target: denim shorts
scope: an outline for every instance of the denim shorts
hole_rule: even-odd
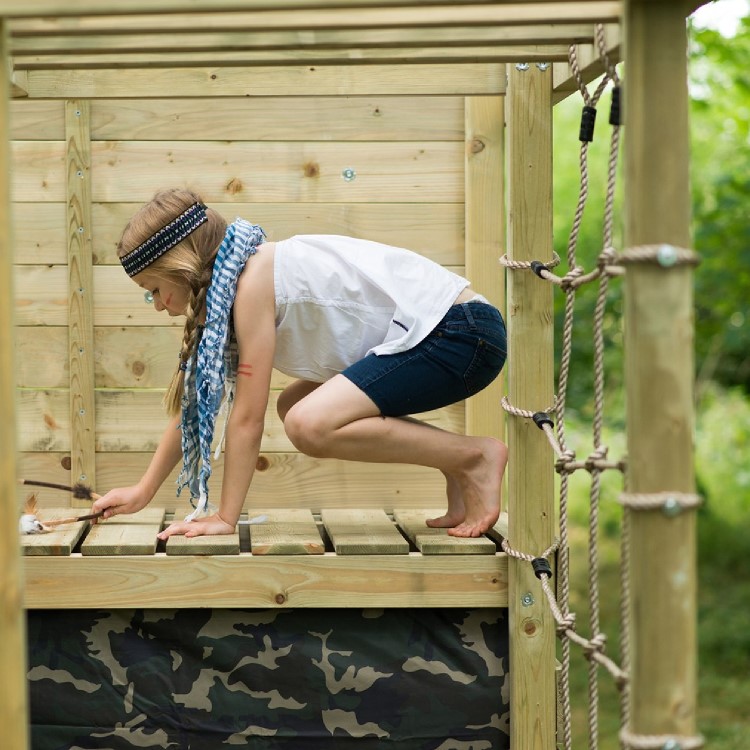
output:
[[[379,409],[383,416],[403,416],[420,413],[446,406],[472,396],[486,387],[498,376],[505,362],[507,349],[505,324],[499,311],[492,305],[477,301],[453,305],[439,323],[424,340],[409,350],[395,354],[379,355],[371,354],[347,368],[341,373],[366,393]]]

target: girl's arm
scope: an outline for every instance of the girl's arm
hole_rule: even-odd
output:
[[[180,416],[172,417],[163,434],[159,444],[146,471],[140,481],[134,486],[112,489],[92,504],[92,512],[104,511],[104,518],[123,513],[133,513],[140,510],[148,504],[181,458],[181,432],[178,428],[180,423]]]
[[[264,427],[275,348],[275,301],[273,279],[273,250],[265,245],[249,261],[239,280],[233,311],[234,328],[239,350],[239,362],[234,400],[226,431],[221,502],[217,514],[193,521],[174,523],[158,536],[163,540],[176,533],[191,537],[207,534],[225,534],[234,532],[248,491],[258,459]]]

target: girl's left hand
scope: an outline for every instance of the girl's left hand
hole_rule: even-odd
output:
[[[235,527],[227,523],[217,514],[191,521],[181,521],[173,523],[163,531],[157,535],[158,539],[165,540],[174,535],[183,535],[189,538],[205,535],[214,535],[231,534],[235,532]]]

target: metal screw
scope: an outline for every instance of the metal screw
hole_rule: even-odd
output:
[[[81,474],[79,478],[80,481],[84,481],[87,479],[87,475],[83,474]]]
[[[529,70],[530,66],[528,63],[517,63],[515,66],[516,70],[522,72]]]
[[[669,267],[674,266],[677,261],[677,253],[675,248],[669,245],[661,245],[657,252],[657,262],[663,267]]]
[[[527,593],[522,596],[521,601],[522,604],[525,608],[534,604],[534,599],[531,593]]]
[[[74,115],[78,117],[81,116],[81,112],[80,110],[76,110]]]
[[[80,416],[84,416],[85,414],[85,409],[81,408],[80,410],[79,408],[79,414]]]
[[[83,176],[83,171],[79,170],[78,169],[77,173],[76,173],[79,178],[82,178]]]
[[[671,496],[666,498],[663,504],[662,509],[664,514],[669,517],[674,517],[680,514],[682,508],[678,500],[675,497]]]
[[[83,232],[84,234],[84,227],[80,226],[77,231],[82,234]]]
[[[356,177],[356,171],[352,168],[345,168],[342,172],[342,176],[345,181],[349,182],[353,181]]]
[[[673,739],[668,739],[662,747],[662,750],[682,750],[682,747],[680,743]]]
[[[540,71],[545,71],[550,68],[550,64],[548,63],[537,63],[536,66]]]

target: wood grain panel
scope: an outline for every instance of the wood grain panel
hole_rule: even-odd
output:
[[[208,201],[250,202],[259,203],[284,201],[366,203],[410,201],[415,202],[461,202],[463,198],[463,152],[460,144],[447,142],[399,143],[342,143],[147,141],[121,141],[92,143],[93,201],[118,201],[149,200],[157,188],[189,184]],[[355,169],[356,178],[348,182],[342,176],[345,169]]]
[[[413,98],[381,96],[360,98],[318,97],[289,99],[262,97],[234,99],[205,99],[97,100],[92,103],[92,139],[105,141],[130,140],[287,141],[460,141],[463,136],[463,116],[461,99],[456,97],[435,97]]]
[[[10,112],[10,135],[13,140],[63,140],[65,136],[65,129],[64,102],[51,100],[46,101],[36,100],[13,100],[9,102]]]
[[[17,266],[14,268],[15,316],[16,324],[20,326],[34,325],[43,326],[68,326],[68,275],[66,266]]]
[[[96,392],[96,451],[133,452],[151,451],[156,448],[167,421],[161,403],[164,392],[153,390],[136,391],[100,390]],[[70,450],[70,428],[67,390],[19,390],[17,399],[19,415],[18,437],[20,450],[36,452],[45,450],[66,451]],[[286,452],[294,450],[286,435],[276,413],[277,392],[272,390],[267,411],[262,450]],[[464,404],[460,402],[444,409],[428,412],[420,417],[429,424],[456,432],[462,432],[464,425]],[[221,464],[216,460],[214,469]]]
[[[260,455],[245,507],[256,516],[258,509],[289,508],[308,508],[319,511],[322,507],[381,507],[390,511],[397,505],[431,508],[445,504],[445,484],[442,475],[434,470],[417,466],[376,464],[312,458],[299,453],[265,452]],[[96,454],[97,485],[94,489],[102,494],[112,488],[132,485],[142,476],[153,454],[145,452],[100,452]],[[61,451],[25,452],[19,454],[19,477],[70,485],[70,458],[68,453]],[[185,505],[185,493],[178,499],[175,492],[178,469],[174,469],[152,501],[172,511]],[[40,507],[52,507],[69,503],[70,495],[57,490],[41,489],[37,493]],[[218,466],[211,479],[210,487],[212,499],[220,497],[222,484],[222,472]],[[18,486],[17,501],[20,507],[28,489]]]
[[[463,265],[464,223],[463,206],[459,203],[251,203],[210,202],[211,206],[231,222],[239,215],[262,226],[270,240],[279,240],[298,234],[339,234],[363,238],[412,249],[444,265]],[[96,234],[94,252],[96,264],[118,264],[116,245],[128,220],[140,207],[142,203],[94,203],[93,217]],[[39,250],[30,249],[30,263]],[[47,261],[40,256],[40,262]]]
[[[66,201],[66,166],[64,141],[11,141],[11,158],[13,169],[11,175],[11,193],[13,201],[30,201],[37,202]]]
[[[317,96],[359,96],[392,95],[426,96],[445,95],[497,95],[505,92],[504,65],[495,63],[426,64],[415,63],[403,65],[371,64],[353,66],[333,65],[302,65],[243,67],[154,68],[91,70],[46,70],[24,71],[26,92],[30,98],[145,98],[170,96],[186,98],[191,97]]]
[[[59,203],[43,202],[33,200],[27,203],[15,201],[11,206],[14,224],[14,255],[13,260],[15,264],[67,264],[67,250],[66,205],[63,201]]]

